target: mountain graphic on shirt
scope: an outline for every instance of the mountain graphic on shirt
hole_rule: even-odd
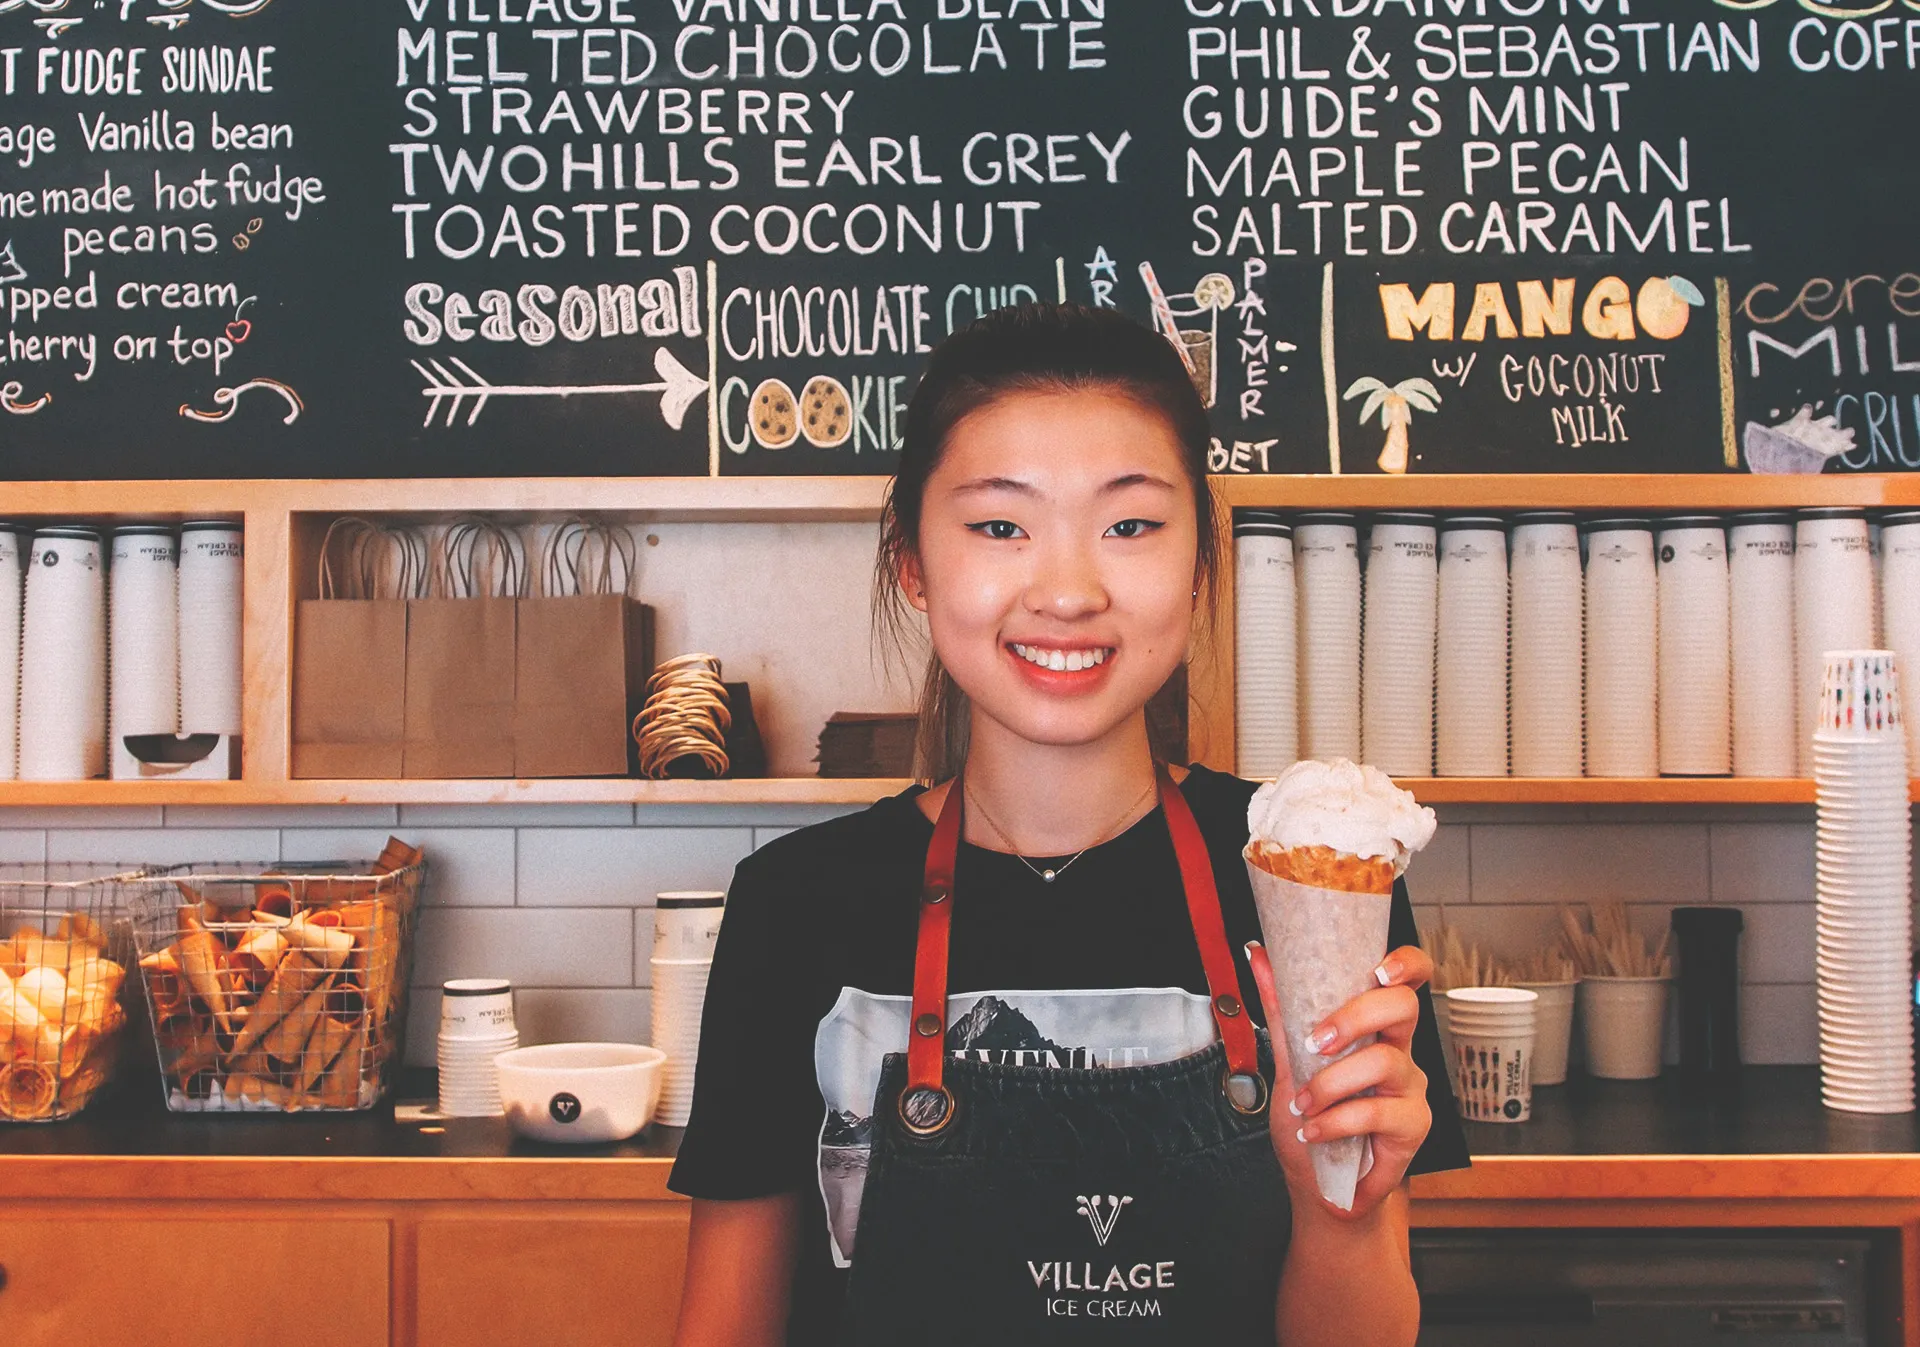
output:
[[[984,997],[964,1016],[951,1027],[945,1040],[948,1052],[966,1052],[1018,1050],[1055,1053],[1065,1058],[1070,1051],[1045,1037],[1027,1016],[999,997],[989,995]]]
[[[820,1144],[829,1147],[864,1147],[872,1145],[873,1121],[870,1116],[861,1116],[847,1109],[830,1110],[824,1124]]]

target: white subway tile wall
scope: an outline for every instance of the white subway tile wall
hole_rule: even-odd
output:
[[[0,809],[0,864],[47,859],[163,862],[371,859],[391,831],[426,847],[431,872],[417,950],[410,1058],[431,1062],[442,978],[497,974],[515,980],[522,1040],[644,1039],[649,1031],[647,985],[655,893],[664,889],[725,888],[738,859],[786,832],[842,811],[821,807],[379,806],[343,808]],[[1561,902],[1624,900],[1638,927],[1657,936],[1675,904],[1728,905],[1744,909],[1742,1035],[1745,1057],[1757,1063],[1812,1062],[1818,1057],[1813,974],[1813,829],[1811,809],[1637,809],[1459,806],[1441,809],[1442,830],[1412,871],[1412,891],[1423,926],[1442,916],[1496,951],[1519,954],[1553,936]]]

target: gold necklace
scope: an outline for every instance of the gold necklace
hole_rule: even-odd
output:
[[[965,799],[974,807],[1003,843],[1012,848],[1013,857],[1045,882],[1051,884],[1069,867],[1094,847],[1104,843],[1117,833],[1130,816],[1157,788],[1158,780],[1157,775],[1144,792],[1126,807],[1112,825],[1095,840],[1056,867],[1041,868],[1022,854],[1018,845],[1002,826],[998,824],[980,803],[978,797],[962,783]]]

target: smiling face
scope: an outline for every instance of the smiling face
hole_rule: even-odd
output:
[[[1187,648],[1195,605],[1198,522],[1180,444],[1164,417],[1118,392],[1087,389],[1006,395],[969,414],[953,428],[924,491],[916,550],[902,565],[902,581],[911,602],[927,614],[935,654],[980,715],[1031,744],[1086,746],[1127,725],[1177,667]]]

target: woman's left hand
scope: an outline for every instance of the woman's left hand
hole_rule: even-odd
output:
[[[1382,984],[1359,994],[1315,1029],[1332,1036],[1318,1050],[1327,1055],[1372,1033],[1378,1040],[1326,1066],[1298,1093],[1288,1094],[1293,1082],[1270,965],[1263,947],[1250,942],[1247,952],[1271,1032],[1276,1081],[1269,1115],[1274,1146],[1296,1202],[1307,1196],[1328,1214],[1356,1218],[1367,1214],[1401,1183],[1433,1120],[1426,1099],[1427,1077],[1411,1058],[1410,1045],[1420,1011],[1415,989],[1430,981],[1432,960],[1416,946],[1401,947],[1388,953],[1375,977]],[[1345,1213],[1319,1197],[1305,1143],[1369,1134],[1372,1138],[1372,1166],[1359,1181],[1351,1213]]]

